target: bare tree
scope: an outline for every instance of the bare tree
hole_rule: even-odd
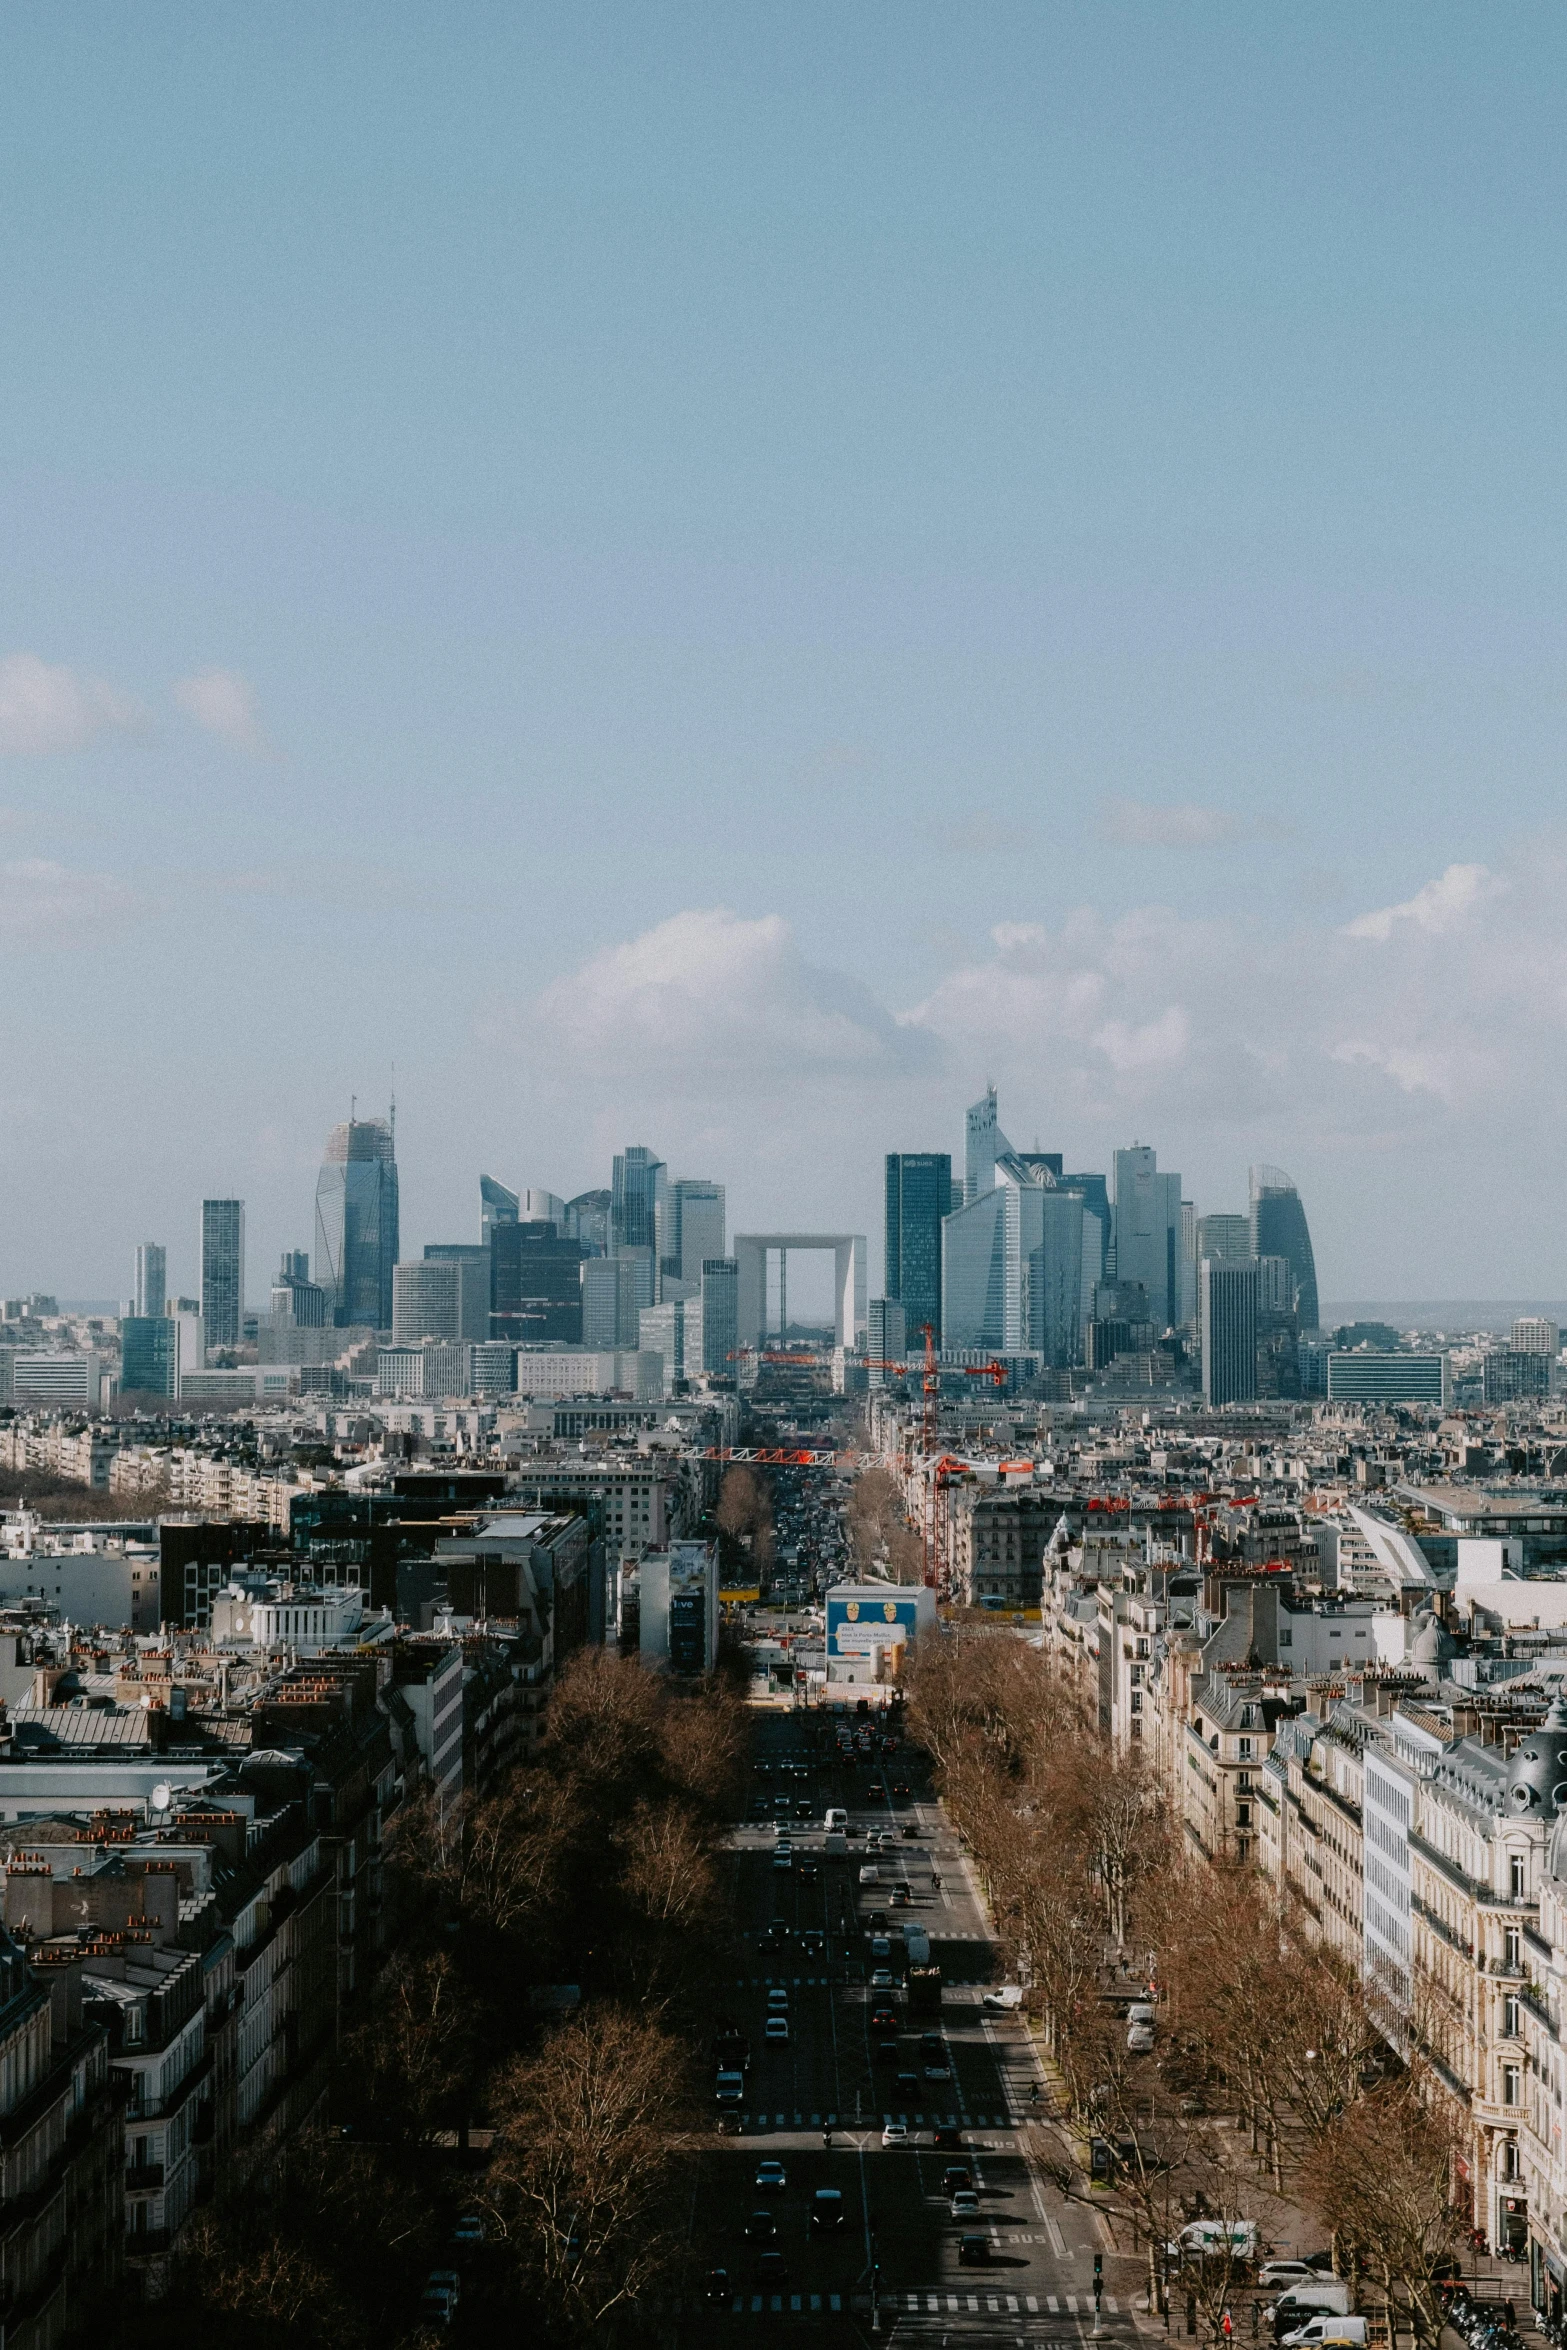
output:
[[[1463,2220],[1450,2201],[1450,2182],[1461,2145],[1448,2104],[1417,2071],[1354,2099],[1324,2130],[1307,2159],[1303,2176],[1307,2193],[1333,2237],[1341,2262],[1377,2278],[1389,2308],[1406,2305],[1420,2334],[1435,2342],[1443,2323],[1433,2269],[1463,2244]]]
[[[611,2007],[560,2026],[535,2059],[510,2066],[498,2083],[495,2102],[498,2129],[491,2174],[497,2197],[515,2213],[512,2241],[529,2289],[556,2330],[581,2340],[647,2291],[673,2266],[681,2247],[671,2184],[682,2157],[687,2088],[683,2056],[675,2040],[633,2010]]]

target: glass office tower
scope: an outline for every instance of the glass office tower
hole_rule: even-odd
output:
[[[886,1157],[885,1298],[901,1304],[911,1344],[920,1340],[925,1325],[931,1325],[939,1347],[942,1334],[942,1223],[953,1209],[951,1157],[949,1153],[889,1153]]]
[[[1321,1324],[1313,1249],[1303,1207],[1291,1178],[1280,1168],[1257,1164],[1250,1169],[1250,1221],[1251,1253],[1257,1257],[1276,1256],[1289,1260],[1295,1283],[1295,1309],[1301,1333],[1316,1331]]]
[[[240,1345],[244,1307],[245,1203],[230,1199],[209,1199],[202,1202],[200,1263],[201,1267],[200,1307],[206,1352]]]
[[[148,1242],[137,1246],[135,1262],[135,1313],[138,1318],[155,1318],[164,1314],[166,1299],[166,1250],[162,1245]]]
[[[392,1128],[386,1120],[347,1121],[332,1130],[317,1185],[315,1279],[327,1293],[334,1325],[391,1330],[393,1311],[393,1276],[399,1253],[398,1181]]]

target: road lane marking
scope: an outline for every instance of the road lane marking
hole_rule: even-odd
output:
[[[1053,2251],[1059,2257],[1065,2256],[1066,2251],[1065,2241],[1058,2222],[1046,2215],[1045,2223]]]

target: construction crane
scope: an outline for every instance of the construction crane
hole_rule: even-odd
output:
[[[820,1367],[823,1358],[814,1354],[789,1353],[748,1347],[741,1347],[726,1354],[726,1361],[748,1360],[753,1358],[763,1364],[808,1367]]]
[[[964,1367],[965,1377],[983,1379],[991,1382],[999,1389],[1005,1386],[1009,1374],[1007,1365],[997,1359],[979,1367]]]

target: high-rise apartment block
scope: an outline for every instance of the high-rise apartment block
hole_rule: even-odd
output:
[[[333,1324],[389,1330],[392,1324],[394,1271],[400,1246],[398,1184],[393,1131],[389,1120],[349,1120],[331,1131],[317,1185],[315,1278],[329,1298]]]
[[[1560,1326],[1549,1317],[1531,1316],[1516,1319],[1512,1324],[1511,1347],[1514,1352],[1540,1354],[1554,1358],[1560,1351]]]
[[[209,1199],[202,1202],[200,1253],[200,1307],[205,1347],[209,1355],[216,1349],[237,1347],[241,1341],[244,1306],[245,1216],[243,1200]]]
[[[134,1301],[135,1315],[139,1318],[155,1318],[164,1314],[166,1299],[166,1248],[159,1244],[147,1242],[139,1245],[136,1252]]]
[[[1209,1407],[1254,1400],[1257,1394],[1258,1268],[1255,1262],[1204,1258],[1199,1271],[1199,1308],[1203,1396]]]
[[[885,1295],[903,1305],[906,1328],[919,1334],[929,1323],[940,1346],[942,1330],[942,1225],[953,1208],[950,1153],[888,1153],[885,1162]],[[987,1096],[994,1132],[994,1094]]]

